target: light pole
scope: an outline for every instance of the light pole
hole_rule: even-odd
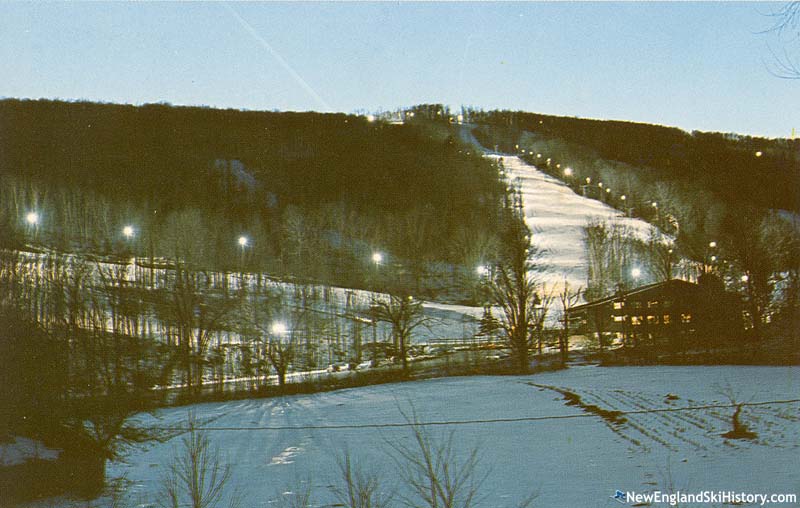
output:
[[[122,228],[122,233],[126,240],[126,250],[125,254],[129,254],[128,249],[131,249],[130,241],[134,237],[135,233],[133,226],[127,225]],[[133,276],[134,284],[137,278],[136,275],[136,259],[134,252],[131,258],[131,262],[133,269]]]
[[[32,228],[33,232],[33,236],[34,242],[37,238],[38,226],[40,219],[38,212],[34,211],[29,211],[26,216],[25,219],[30,228]]]
[[[487,305],[485,296],[486,296],[487,289],[485,284],[491,281],[491,268],[489,265],[485,265],[481,264],[476,269],[476,273],[478,277],[478,284],[476,292],[475,297],[480,300],[480,305]]]
[[[240,248],[240,282],[242,287],[244,287],[244,279],[245,257],[245,249],[249,246],[249,241],[248,236],[240,235],[237,242]]]
[[[537,291],[534,295],[533,308],[534,325],[534,330],[536,334],[537,348],[538,355],[541,355],[543,351],[543,319],[544,305]]]
[[[713,265],[717,260],[717,256],[713,253],[717,246],[717,241],[709,241],[706,251],[703,262],[703,273],[711,273],[713,270]]]
[[[376,285],[381,286],[380,273],[380,267],[384,262],[384,256],[381,252],[377,251],[373,251],[371,257],[371,261],[373,265],[373,270],[372,274],[373,280]],[[380,287],[378,288],[382,290],[384,288]]]

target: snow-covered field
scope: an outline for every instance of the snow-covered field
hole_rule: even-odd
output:
[[[313,395],[197,405],[160,411],[156,420],[148,417],[143,420],[163,426],[182,425],[190,408],[209,427],[225,427],[208,434],[234,467],[232,484],[244,493],[246,507],[278,506],[274,501],[299,482],[310,482],[316,506],[334,506],[329,486],[338,482],[336,458],[347,447],[356,461],[369,470],[381,472],[388,485],[401,489],[394,464],[387,457],[388,443],[412,443],[408,427],[324,428],[333,426],[393,424],[405,421],[400,411],[413,407],[420,422],[485,420],[481,423],[427,427],[433,437],[454,432],[454,442],[462,455],[473,445],[481,449],[481,465],[490,472],[481,490],[486,496],[478,506],[489,508],[511,507],[534,490],[539,494],[533,506],[562,507],[618,506],[611,497],[617,489],[636,492],[722,490],[759,493],[797,493],[800,485],[800,403],[754,406],[745,409],[743,420],[759,437],[753,441],[734,441],[720,437],[730,429],[731,408],[628,414],[624,423],[614,424],[565,404],[563,396],[551,388],[565,389],[606,410],[629,411],[729,403],[721,392],[729,386],[740,401],[755,402],[797,398],[800,388],[800,368],[768,367],[649,367],[607,368],[585,366],[532,376],[451,378],[360,388]],[[126,476],[131,483],[126,495],[135,506],[147,506],[156,499],[158,479],[180,437],[133,451],[125,464],[113,464],[109,469],[110,476]],[[565,415],[585,415],[567,419],[538,419]],[[485,421],[525,418],[529,421]]]

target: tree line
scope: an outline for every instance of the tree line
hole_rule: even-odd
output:
[[[494,237],[504,188],[494,166],[460,144],[442,125],[420,122],[397,125],[360,116],[337,114],[256,112],[164,105],[131,106],[77,102],[0,100],[0,189],[0,237],[6,245],[29,243],[35,233],[37,242],[68,251],[79,249],[107,254],[125,246],[139,255],[175,256],[174,239],[186,225],[199,228],[190,234],[204,242],[194,255],[208,269],[238,268],[237,236],[249,236],[248,262],[261,268],[364,287],[364,262],[375,249],[389,253],[409,272],[407,284],[422,284],[428,271],[453,271],[445,266],[465,263],[462,246],[476,235]],[[128,223],[137,227],[136,242],[124,242],[120,229]],[[34,228],[24,222],[25,212],[38,209],[42,221]]]
[[[800,140],[768,139],[730,134],[687,132],[672,128],[627,122],[588,120],[518,112],[468,110],[469,120],[478,124],[474,133],[487,146],[498,145],[569,185],[577,193],[603,201],[628,216],[641,218],[655,226],[648,239],[637,239],[613,224],[588,224],[586,230],[587,251],[590,262],[587,298],[593,299],[611,295],[619,284],[629,288],[634,282],[629,274],[635,263],[642,265],[642,281],[659,282],[675,276],[697,281],[702,274],[712,274],[722,280],[728,290],[742,295],[754,336],[761,336],[763,327],[781,321],[784,328],[796,330],[800,312],[800,229],[797,217],[800,210]]]
[[[31,254],[4,250],[0,254],[0,400],[0,435],[13,434],[32,435],[65,449],[62,459],[82,472],[87,489],[96,490],[103,486],[106,461],[116,459],[128,445],[155,437],[131,422],[132,415],[164,404],[171,392],[190,400],[204,393],[222,392],[227,381],[239,378],[236,388],[256,394],[274,385],[283,386],[290,372],[323,369],[334,361],[355,364],[364,360],[381,360],[380,352],[393,350],[391,344],[378,349],[373,342],[386,338],[378,316],[371,322],[369,307],[375,303],[351,291],[343,297],[320,285],[276,283],[257,274],[229,274],[189,268],[179,262],[167,267],[110,263],[70,254]]]

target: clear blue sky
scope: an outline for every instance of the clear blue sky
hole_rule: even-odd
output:
[[[257,3],[227,4],[197,3],[0,3],[0,97],[83,99],[137,104],[159,102],[266,110],[376,111],[427,102],[522,110],[570,116],[641,121],[701,130],[788,137],[793,126],[800,130],[800,80],[781,80],[768,72],[772,49],[783,50],[774,34],[760,34],[775,21],[764,15],[782,4],[756,3],[532,3]]]

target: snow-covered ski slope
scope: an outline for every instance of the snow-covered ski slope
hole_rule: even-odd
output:
[[[586,287],[588,264],[584,243],[584,227],[591,222],[602,221],[619,224],[629,229],[632,234],[645,240],[648,236],[651,226],[642,220],[626,217],[619,211],[599,201],[579,195],[562,182],[529,165],[516,156],[487,153],[486,157],[492,160],[501,160],[504,166],[508,183],[521,190],[526,222],[533,232],[531,243],[542,252],[541,258],[534,260],[543,271],[537,275],[544,284],[560,287],[566,279],[571,288]]]
[[[420,422],[474,421],[468,424],[427,427],[433,438],[450,434],[461,461],[475,444],[480,448],[483,466],[490,472],[480,491],[484,496],[476,508],[510,508],[534,490],[540,494],[533,505],[558,508],[619,506],[612,498],[615,490],[645,492],[724,490],[760,493],[797,493],[800,477],[800,403],[745,407],[741,420],[759,436],[753,441],[729,440],[720,436],[731,429],[732,408],[647,412],[652,409],[662,410],[730,403],[722,393],[727,387],[742,401],[758,402],[797,398],[800,388],[800,369],[795,367],[670,367],[605,368],[588,366],[530,376],[448,378],[368,387],[301,396],[204,404],[158,411],[157,417],[141,417],[146,422],[165,427],[182,425],[191,409],[207,427],[227,429],[209,431],[210,438],[233,467],[232,487],[241,489],[248,507],[285,506],[275,502],[285,492],[293,491],[297,482],[309,482],[316,506],[337,506],[328,486],[340,483],[336,459],[346,447],[365,471],[381,473],[389,486],[406,495],[411,492],[400,483],[396,465],[385,455],[390,443],[413,446],[410,429],[385,425],[403,422],[412,405]],[[110,476],[125,475],[131,483],[126,493],[133,506],[148,506],[157,499],[158,481],[181,437],[133,450],[126,463],[110,465]],[[585,402],[609,411],[627,412],[624,422],[612,423],[565,403],[564,397],[555,388],[572,392]],[[398,498],[391,506],[404,506]]]

